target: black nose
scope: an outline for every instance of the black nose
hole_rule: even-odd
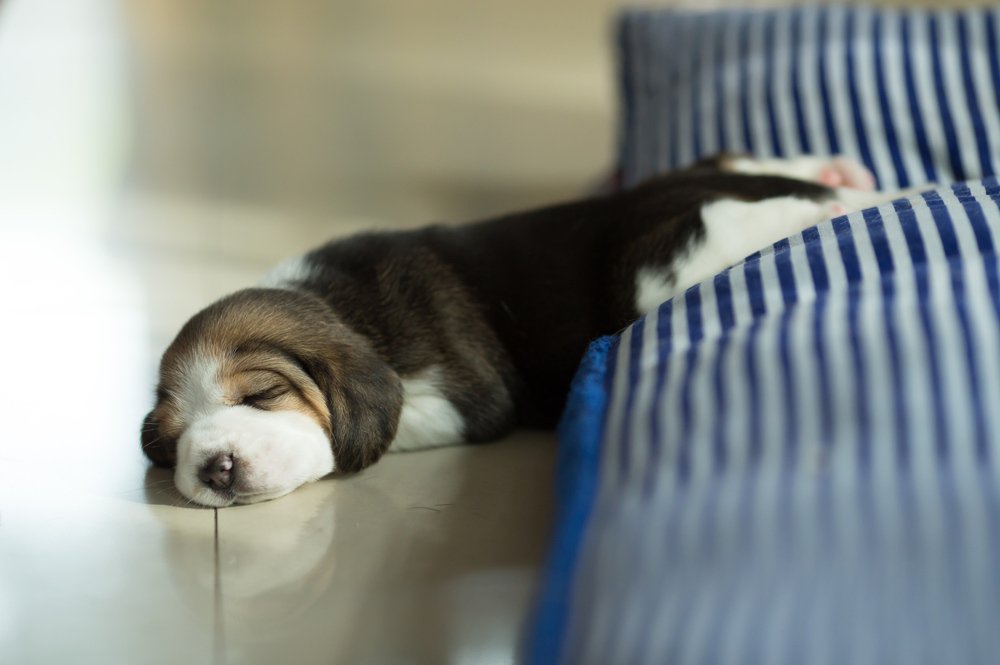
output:
[[[206,485],[213,489],[220,490],[228,489],[232,485],[234,473],[234,463],[231,455],[227,454],[220,454],[209,460],[198,472],[199,479]]]

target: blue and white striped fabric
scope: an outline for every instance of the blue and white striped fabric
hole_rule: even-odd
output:
[[[615,337],[594,343],[577,376],[560,432],[559,510],[554,543],[526,648],[526,661],[537,664],[914,664],[1000,664],[1000,245],[1000,182],[985,176],[827,222],[785,240],[672,300]],[[921,101],[924,139],[898,138],[918,119],[912,107],[864,106],[863,114],[799,128],[775,149],[782,122],[752,129],[764,115],[744,111],[752,130],[731,135],[724,126],[695,130],[698,140],[678,142],[668,125],[643,127],[656,147],[644,153],[626,140],[625,163],[632,178],[724,148],[752,148],[761,155],[857,139],[859,123],[884,129],[866,133],[867,156],[842,143],[836,150],[868,159],[883,183],[909,184],[991,174],[998,154],[995,105],[973,122],[965,86]],[[905,20],[941,36],[944,22],[992,39],[993,29],[965,14],[927,14],[824,9],[758,14],[681,15],[683,21],[732,27],[735,15],[747,24],[804,25],[820,16],[838,26]],[[776,77],[752,73],[736,87],[761,110]],[[624,33],[672,25],[669,11],[627,15]],[[957,52],[942,58],[941,79],[960,79],[966,57]],[[819,117],[853,89],[842,81],[818,103]],[[824,52],[825,68],[848,56],[842,39]],[[876,77],[874,93],[907,83],[895,68],[892,82]],[[690,31],[703,57],[718,40]],[[870,57],[886,48],[852,44],[853,57]],[[715,117],[704,103],[683,122]],[[950,113],[952,130],[928,129]],[[643,67],[626,47],[626,69]],[[920,156],[922,140],[929,151],[929,168]],[[765,45],[781,42],[770,27]],[[798,68],[816,61],[799,53]]]
[[[1000,291],[996,249],[1000,240],[1000,186],[991,178],[837,219],[786,240],[677,298],[625,331],[579,380],[607,372],[610,403],[591,399],[584,415],[592,421],[563,444],[561,463],[577,475],[562,479],[563,521],[530,655],[535,663],[930,663],[996,663],[1000,661]],[[604,431],[599,455],[584,440],[593,431]]]
[[[1000,10],[934,11],[826,7],[754,12],[687,13],[661,10],[637,10],[624,13],[619,25],[622,89],[622,167],[626,185],[723,151],[747,152],[763,156],[846,153],[862,159],[876,174],[883,189],[898,189],[930,182],[943,183],[1000,174]]]
[[[581,385],[606,372],[607,405],[591,395],[582,432],[572,411],[567,415],[560,464],[576,474],[560,481],[563,517],[531,648],[531,663],[878,663],[1000,663],[1000,289],[996,249],[1000,244],[1000,184],[990,178],[830,221],[782,242],[666,304],[628,329],[578,379]]]

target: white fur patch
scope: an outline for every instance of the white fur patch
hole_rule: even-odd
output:
[[[642,314],[649,312],[655,309],[662,303],[674,296],[679,290],[671,276],[669,271],[661,268],[640,267],[636,275],[636,301],[635,306],[637,313]]]
[[[807,181],[818,181],[824,169],[832,163],[833,158],[808,155],[788,158],[761,158],[739,157],[728,160],[728,170],[739,173],[754,175],[767,175],[778,176]]]
[[[196,420],[184,431],[178,442],[178,458],[174,482],[182,494],[201,505],[220,507],[236,503],[251,503],[271,499],[288,493],[305,483],[320,478],[333,470],[335,463],[328,439],[324,431],[308,416],[292,410],[265,411],[246,406],[221,406]],[[204,485],[198,478],[198,470],[218,454],[229,454],[233,457],[236,476],[233,497],[223,496]]]
[[[432,366],[419,374],[402,380],[404,392],[404,400],[396,436],[391,444],[390,451],[407,451],[460,443],[463,442],[464,420],[456,408],[443,394],[439,388],[441,381],[440,367]]]
[[[310,418],[296,411],[264,411],[245,406],[227,405],[219,381],[219,361],[207,354],[197,352],[184,366],[178,390],[173,396],[185,429],[178,441],[178,461],[175,472],[175,484],[183,495],[200,504],[219,507],[234,503],[247,503],[265,500],[288,493],[304,483],[326,475],[334,466],[332,450],[325,432]],[[230,497],[217,493],[202,483],[197,474],[205,463],[221,453],[231,454],[235,462],[235,496]]]
[[[821,202],[787,196],[752,202],[730,199],[719,200],[704,205],[700,211],[705,230],[701,242],[688,248],[687,252],[673,263],[670,270],[652,266],[641,267],[636,273],[636,309],[638,313],[649,312],[667,299],[739,262],[747,256],[782,239],[843,212],[839,202]]]
[[[201,352],[192,356],[183,367],[178,392],[173,395],[177,402],[179,412],[185,424],[190,424],[200,417],[208,414],[223,404],[223,392],[219,384],[219,361]]]
[[[309,279],[315,271],[312,265],[303,257],[296,257],[283,261],[269,271],[258,281],[257,286],[267,288],[287,288],[296,286]]]

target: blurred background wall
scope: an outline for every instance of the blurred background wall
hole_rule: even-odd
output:
[[[134,124],[129,173],[136,187],[162,189],[194,196],[217,196],[270,205],[406,221],[440,218],[458,219],[571,194],[599,175],[613,151],[612,96],[608,53],[607,0],[474,2],[453,0],[285,0],[157,0],[123,6],[122,20],[129,55],[130,113]]]
[[[9,179],[29,179],[33,158],[49,194],[54,172],[86,183],[101,177],[116,180],[130,196],[160,200],[220,202],[289,214],[382,220],[403,224],[471,218],[575,195],[599,179],[612,162],[615,142],[611,20],[620,0],[280,0],[8,0],[0,4],[0,54],[4,117],[16,119],[0,129],[2,141],[22,144],[17,163],[5,165]],[[702,0],[659,3],[714,8],[727,3]],[[75,151],[89,156],[74,161]]]
[[[87,349],[89,387],[117,410],[130,409],[131,416],[88,407],[86,399],[62,414],[71,431],[87,421],[109,441],[132,440],[135,424],[145,411],[158,356],[191,314],[220,296],[252,284],[276,262],[346,233],[376,226],[410,226],[438,220],[459,221],[577,196],[610,171],[615,153],[615,108],[611,23],[618,0],[0,0],[0,294],[7,320],[5,347],[19,350],[6,365],[14,395],[32,394],[27,375],[45,384],[46,374],[33,371],[38,358],[79,368],[77,349]],[[700,9],[722,6],[719,0],[685,0]]]

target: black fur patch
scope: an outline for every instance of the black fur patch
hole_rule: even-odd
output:
[[[724,173],[707,161],[694,169],[665,176],[627,192],[466,225],[440,225],[412,231],[363,234],[331,243],[306,256],[314,273],[301,287],[323,299],[347,325],[369,339],[392,368],[404,378],[434,364],[442,368],[447,394],[467,423],[466,440],[476,441],[497,438],[515,424],[551,427],[559,416],[575,368],[590,340],[619,330],[635,319],[635,276],[639,266],[668,266],[704,232],[700,216],[701,206],[719,198],[735,198],[750,201],[790,195],[819,199],[831,196],[828,187],[784,178]]]
[[[141,430],[141,447],[143,452],[156,466],[167,468],[174,466],[176,462],[176,455],[177,441],[161,434],[159,430],[159,425],[155,418],[154,413],[150,412],[145,418]]]

